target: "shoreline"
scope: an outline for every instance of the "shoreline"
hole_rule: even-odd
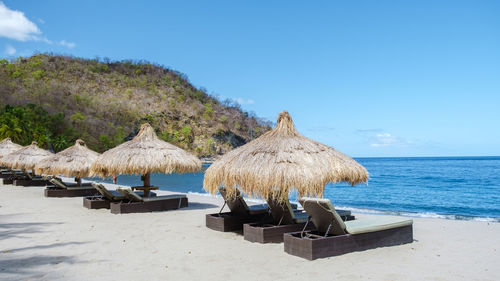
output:
[[[416,212],[400,210],[382,210],[357,207],[346,205],[337,205],[334,200],[333,202],[339,209],[349,209],[357,213],[371,215],[382,215],[403,216],[413,218],[435,218],[451,220],[477,221],[492,222],[500,222],[500,217],[475,216],[458,214],[441,214],[433,212]],[[244,198],[248,202],[252,202],[258,204],[262,204],[267,203],[263,200],[254,198]],[[210,197],[214,196],[205,192],[191,192],[191,191],[184,194],[191,194],[199,196],[204,196]],[[109,184],[112,188],[114,184],[106,182],[101,179],[95,179],[91,180],[83,180],[83,182],[89,182],[96,181],[105,184]],[[179,192],[166,188],[160,186],[160,190],[177,193]],[[61,177],[68,182],[72,182],[73,178]],[[132,185],[120,184],[116,184],[116,186],[125,186],[129,187]],[[298,203],[298,200],[289,200],[294,203]],[[220,197],[220,194],[215,196]]]
[[[216,232],[205,227],[205,214],[218,212],[223,203],[221,198],[188,194],[190,207],[174,211],[115,215],[104,209],[88,210],[82,206],[82,198],[43,198],[43,187],[17,187],[0,185],[0,273],[8,280],[161,280],[170,279],[193,280],[279,280],[314,279],[325,280],[335,278],[341,280],[496,280],[500,279],[500,271],[497,266],[500,259],[500,223],[423,218],[414,218],[414,242],[410,244],[380,248],[312,261],[308,261],[285,253],[282,244],[258,244],[245,241],[241,234]],[[358,218],[373,216],[354,212]],[[173,193],[160,189],[159,195]]]

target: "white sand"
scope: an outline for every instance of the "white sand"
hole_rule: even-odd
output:
[[[240,234],[216,232],[205,227],[205,214],[217,212],[223,202],[218,198],[189,195],[190,208],[173,211],[136,214],[113,215],[107,210],[88,210],[82,206],[82,198],[44,198],[42,187],[0,186],[0,280],[334,280],[500,280],[500,223],[414,218],[414,243],[400,246],[381,248],[313,261],[309,261],[284,253],[283,244],[261,244],[246,242]]]

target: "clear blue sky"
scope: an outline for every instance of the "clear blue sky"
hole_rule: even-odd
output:
[[[2,57],[14,57],[41,52],[52,52],[90,58],[142,59],[161,64],[185,73],[196,87],[204,87],[212,94],[241,101],[243,109],[274,121],[280,111],[289,110],[301,134],[332,146],[351,156],[429,156],[452,155],[500,155],[500,1],[279,1],[113,1],[23,1],[3,0],[0,17],[0,49]],[[6,15],[13,18],[12,22],[5,22]]]

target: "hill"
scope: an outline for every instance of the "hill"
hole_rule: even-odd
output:
[[[254,138],[270,129],[269,123],[241,110],[238,104],[230,101],[221,101],[207,94],[203,89],[199,89],[190,84],[185,74],[164,67],[145,62],[97,60],[45,54],[40,54],[10,61],[4,59],[0,60],[0,104],[2,108],[0,116],[0,138],[9,136],[24,145],[36,139],[44,148],[52,147],[57,151],[69,146],[78,138],[84,139],[90,148],[102,152],[134,136],[142,123],[149,122],[155,129],[159,137],[199,156],[212,156],[226,152],[249,141],[252,133]]]

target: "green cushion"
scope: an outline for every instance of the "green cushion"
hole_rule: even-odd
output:
[[[53,177],[55,178],[50,179],[49,181],[57,187],[60,188],[65,189],[67,188],[66,184],[57,178]]]
[[[304,209],[311,217],[312,222],[320,233],[325,233],[328,229],[329,234],[336,235],[342,235],[346,233],[346,227],[339,214],[335,211],[334,207],[328,199],[316,198],[308,198],[304,197],[299,200]],[[328,227],[332,224],[330,228]]]
[[[176,194],[172,195],[169,195],[159,196],[147,198],[143,198],[144,203],[145,202],[154,201],[164,200],[175,199],[181,199],[186,198],[186,196],[182,194]]]
[[[400,218],[396,218],[384,216],[378,216],[376,217],[364,218],[356,220],[349,221],[343,222],[345,223],[347,232],[351,234],[356,234],[372,232],[390,229],[411,225],[414,222],[410,219]]]
[[[125,196],[120,193],[116,191],[111,191],[106,188],[103,184],[93,183],[92,182],[92,186],[105,198],[111,201],[116,201],[121,200],[125,198]]]
[[[341,235],[346,233],[353,234],[367,233],[372,232],[396,228],[410,225],[414,222],[410,219],[381,216],[366,218],[343,222],[328,199],[308,198],[301,198],[299,201],[310,216],[314,224],[320,233],[325,233],[327,230],[330,224],[332,224],[329,231],[329,234],[336,235]]]
[[[136,202],[142,202],[143,200],[143,198],[135,193],[129,188],[117,188],[117,191],[124,195],[125,197],[131,201]]]

